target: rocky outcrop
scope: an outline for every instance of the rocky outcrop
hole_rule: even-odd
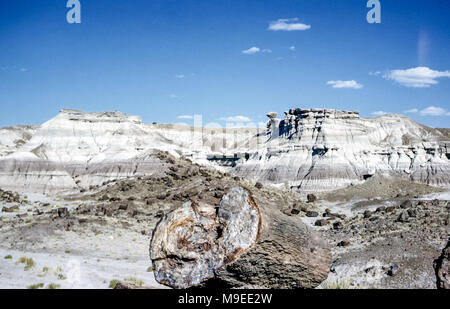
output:
[[[318,234],[300,222],[285,215],[271,205],[257,203],[250,192],[240,187],[235,187],[224,196],[217,207],[206,204],[198,204],[192,201],[166,215],[157,226],[154,231],[150,247],[150,252],[156,280],[161,283],[174,288],[187,288],[195,286],[215,286],[239,288],[247,287],[284,288],[314,288],[327,278],[331,262],[331,254],[327,243],[320,238]]]
[[[438,186],[450,186],[450,163],[448,151],[448,143],[444,141],[445,137],[440,131],[423,126],[404,116],[398,115],[388,115],[373,119],[362,119],[356,111],[341,111],[322,109],[294,109],[285,113],[285,117],[281,120],[269,116],[267,135],[267,140],[250,159],[239,162],[234,169],[235,174],[249,176],[259,181],[288,185],[293,188],[304,192],[329,190],[360,183],[377,173],[402,176],[412,181]]]
[[[0,129],[0,157],[8,155],[15,152],[19,149],[30,140],[35,133],[39,126],[16,126],[12,127],[6,127]]]
[[[18,191],[22,190],[44,192],[86,188],[92,185],[98,185],[110,180],[151,175],[161,169],[160,161],[154,159],[154,150],[164,150],[176,156],[184,155],[202,163],[207,163],[207,154],[219,151],[224,147],[223,140],[230,136],[229,142],[225,144],[234,145],[247,137],[246,133],[230,134],[221,131],[173,125],[149,125],[142,123],[139,117],[131,116],[118,112],[89,113],[75,110],[62,110],[56,117],[38,127],[20,131],[25,136],[19,147],[13,148],[19,128],[12,129],[8,128],[0,130],[0,186],[7,189]]]
[[[444,249],[443,248],[442,254],[434,263],[434,267],[436,272],[437,286],[438,289],[450,289],[450,239],[447,245]]]
[[[450,186],[450,143],[444,131],[425,127],[401,115],[388,115],[373,119],[361,118],[356,111],[342,111],[323,109],[297,109],[287,111],[284,118],[277,119],[277,113],[271,111],[266,129],[239,129],[235,128],[215,129],[177,125],[150,125],[142,123],[139,117],[126,115],[119,112],[89,113],[73,110],[63,110],[54,118],[38,127],[15,127],[0,130],[0,187],[16,191],[26,190],[45,191],[80,189],[115,179],[148,175],[160,169],[159,163],[151,158],[154,150],[167,151],[175,156],[185,156],[194,162],[260,182],[287,186],[303,192],[324,191],[361,183],[376,174],[401,176],[411,181],[438,186]]]

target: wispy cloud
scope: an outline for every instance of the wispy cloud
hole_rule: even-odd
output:
[[[276,21],[272,21],[269,25],[268,30],[275,31],[302,31],[307,30],[311,28],[311,26],[306,24],[296,22],[300,19],[296,18],[291,18],[289,19],[279,19]]]
[[[416,108],[412,108],[414,109],[405,110],[404,113],[408,114],[409,113],[417,113],[420,111]]]
[[[15,65],[13,66],[6,66],[0,67],[0,71],[5,72],[14,73],[18,72],[20,73],[24,73],[28,71],[28,68],[24,67],[20,67],[20,66]]]
[[[369,75],[374,76],[379,76],[381,73],[381,71],[376,71],[374,72],[369,72]]]
[[[176,78],[180,79],[184,79],[185,77],[185,75],[183,74],[179,74],[175,76]]]
[[[193,116],[189,115],[181,115],[176,118],[178,119],[193,119]]]
[[[241,122],[239,123],[251,122],[252,120],[248,117],[240,115],[238,115],[236,116],[224,117],[220,118],[220,120],[228,122]]]
[[[371,113],[373,114],[371,115],[378,116],[382,116],[388,114],[387,112],[381,111],[376,111]]]
[[[272,50],[270,49],[261,49],[258,47],[254,46],[250,48],[242,51],[243,54],[251,55],[262,52],[260,53],[272,53]]]
[[[328,81],[327,83],[328,85],[332,85],[333,88],[341,89],[346,88],[355,89],[359,89],[363,88],[363,85],[354,80],[346,81],[339,80],[335,81]]]
[[[243,50],[242,53],[245,54],[249,55],[258,53],[260,52],[260,48],[253,46],[255,47],[252,47],[246,50]]]
[[[295,46],[291,46],[290,45],[289,50],[294,51],[296,51],[296,47]]]
[[[427,67],[417,67],[405,70],[393,70],[382,76],[388,80],[392,80],[406,87],[419,88],[427,88],[434,84],[438,84],[437,78],[450,77],[450,71],[439,71],[433,70]]]
[[[425,116],[442,116],[447,115],[445,116],[450,116],[450,112],[446,111],[444,108],[432,106],[430,106],[420,111],[420,115]]]
[[[170,97],[172,99],[176,99],[179,97],[175,94],[170,94],[169,98]]]

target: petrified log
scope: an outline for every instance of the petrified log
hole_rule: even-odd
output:
[[[248,191],[240,187],[235,187],[224,196],[217,207],[201,204],[191,201],[163,217],[155,229],[150,246],[150,256],[152,260],[156,280],[160,283],[174,288],[207,287],[216,286],[227,288],[257,287],[262,288],[314,288],[327,278],[331,262],[331,256],[328,244],[314,231],[297,219],[285,215],[277,207],[255,197]]]
[[[441,256],[434,262],[434,266],[436,274],[437,282],[437,288],[440,289],[450,289],[450,238],[449,241],[447,245],[443,250]]]

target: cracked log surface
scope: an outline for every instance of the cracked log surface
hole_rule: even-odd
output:
[[[150,246],[150,254],[153,264],[156,281],[174,288],[187,288],[199,286],[217,286],[227,288],[259,287],[264,288],[314,288],[327,278],[331,262],[331,256],[328,244],[315,232],[300,221],[285,215],[276,208],[255,197],[248,191],[240,187],[235,187],[225,194],[218,206],[199,204],[193,201],[187,203],[163,217],[155,229]]]

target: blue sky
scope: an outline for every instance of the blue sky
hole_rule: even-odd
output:
[[[66,0],[0,0],[0,126],[41,123],[55,116],[61,108],[71,108],[89,111],[117,110],[142,117],[145,122],[172,123],[192,120],[176,118],[182,115],[202,114],[205,122],[223,123],[226,118],[240,116],[237,120],[265,121],[265,114],[270,111],[282,112],[293,107],[317,107],[359,110],[363,116],[372,117],[383,112],[403,113],[420,122],[434,127],[450,127],[450,7],[447,0],[381,0],[382,24],[369,24],[366,20],[366,0],[333,1],[329,0],[115,0],[81,0],[82,24],[69,24],[66,20]]]

